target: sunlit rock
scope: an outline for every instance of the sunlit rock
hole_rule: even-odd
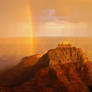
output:
[[[65,42],[61,43],[60,43],[57,48],[53,49],[50,50],[45,53],[43,54],[45,55],[34,55],[29,57],[23,58],[21,62],[13,68],[9,70],[8,70],[1,74],[0,79],[0,83],[1,87],[6,88],[4,89],[8,88],[9,90],[9,92],[92,92],[90,91],[92,84],[92,64],[88,59],[88,58],[84,52],[83,53],[82,49],[73,46],[69,43]],[[4,90],[3,92],[5,92]]]

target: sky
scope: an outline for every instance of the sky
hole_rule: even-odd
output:
[[[0,37],[30,37],[32,36],[31,34],[32,32],[30,31],[33,31],[33,37],[34,36],[41,36],[46,37],[51,36],[72,37],[91,37],[92,35],[92,9],[92,0],[0,0]],[[31,8],[29,9],[30,15],[28,13],[28,9],[27,7]],[[31,27],[33,28],[30,28]]]

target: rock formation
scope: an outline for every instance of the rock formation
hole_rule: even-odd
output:
[[[49,50],[48,52],[43,55],[36,55],[29,57],[24,58],[20,63],[13,68],[9,70],[5,71],[4,72],[0,74],[0,82],[1,90],[7,89],[7,91],[2,91],[5,92],[90,92],[92,91],[91,87],[92,83],[92,65],[91,61],[88,60],[88,58],[83,51],[79,48],[73,47],[70,43],[66,44],[60,43],[57,48]]]

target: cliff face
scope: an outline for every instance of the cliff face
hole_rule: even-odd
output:
[[[59,44],[57,48],[50,50],[45,54],[43,56],[39,55],[37,55],[29,57],[23,59],[22,62],[15,67],[11,70],[8,70],[8,72],[2,74],[1,80],[0,83],[2,85],[3,89],[6,88],[7,88],[8,91],[4,91],[7,92],[28,92],[90,92],[89,86],[90,88],[92,84],[92,64],[88,59],[84,52],[79,48],[74,47],[69,44]],[[31,63],[34,62],[33,64]]]

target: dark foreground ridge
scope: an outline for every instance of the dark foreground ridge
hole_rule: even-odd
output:
[[[88,59],[88,58],[83,51],[79,48],[77,48],[70,45],[72,44],[67,44],[61,43],[63,44],[59,44],[57,48],[49,50],[46,54],[42,55],[36,55],[24,58],[22,60],[20,63],[11,69],[4,71],[0,74],[0,92],[92,92],[92,64]]]

